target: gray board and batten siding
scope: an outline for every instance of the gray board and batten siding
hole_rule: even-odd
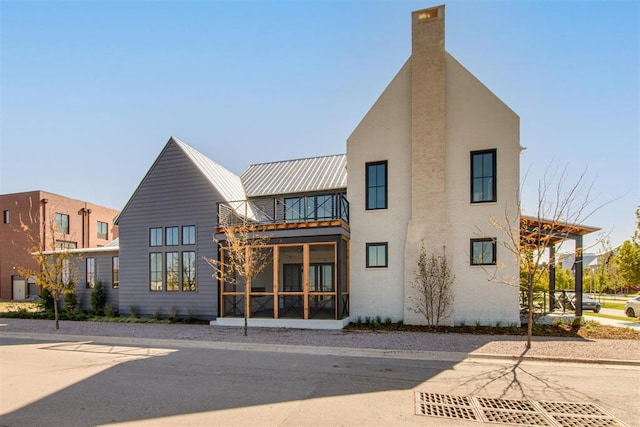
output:
[[[106,248],[99,248],[104,250],[93,252],[82,252],[82,256],[74,259],[75,274],[77,274],[76,295],[77,295],[79,308],[83,310],[91,310],[91,296],[93,288],[87,288],[87,282],[86,267],[88,258],[95,258],[95,283],[101,282],[107,297],[106,303],[111,305],[116,313],[119,311],[119,288],[113,288],[113,272],[112,263],[113,257],[119,256],[118,249],[116,246],[113,250],[106,250]]]
[[[169,309],[175,309],[181,318],[190,315],[207,319],[216,319],[218,307],[218,285],[213,276],[213,270],[205,258],[217,258],[217,249],[212,237],[217,223],[217,204],[225,199],[211,181],[211,177],[202,167],[222,168],[206,157],[200,161],[201,154],[175,139],[171,138],[117,219],[120,230],[120,313],[124,316],[130,315],[130,306],[134,306],[138,315],[149,316],[156,312],[166,317]],[[163,274],[163,291],[150,291],[149,257],[151,252],[179,252],[196,250],[196,291],[166,291],[166,273]],[[149,247],[149,228],[179,226],[180,237],[178,246]],[[196,245],[182,245],[182,226],[196,225]],[[232,174],[224,169],[223,174]],[[162,263],[166,272],[166,262]]]

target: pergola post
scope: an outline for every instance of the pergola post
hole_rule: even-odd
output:
[[[583,282],[583,238],[580,234],[574,237],[575,241],[575,265],[574,263],[575,271],[575,276],[576,292],[575,313],[576,317],[582,316],[582,304]]]
[[[551,245],[549,248],[549,291],[550,295],[549,302],[549,311],[553,312],[555,308],[555,287],[556,283],[555,264],[555,245]]]

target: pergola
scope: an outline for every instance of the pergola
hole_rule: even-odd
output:
[[[527,216],[522,215],[520,219],[520,244],[524,247],[528,247],[537,250],[549,249],[549,281],[550,301],[549,310],[553,311],[555,304],[555,257],[556,245],[567,240],[575,240],[575,253],[574,270],[576,299],[575,304],[575,316],[582,316],[583,267],[583,236],[600,230],[600,228]]]

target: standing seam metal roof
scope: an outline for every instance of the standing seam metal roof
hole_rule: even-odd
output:
[[[325,156],[251,165],[242,173],[241,178],[247,197],[256,197],[283,194],[289,194],[346,189],[347,183],[346,155],[344,154]]]

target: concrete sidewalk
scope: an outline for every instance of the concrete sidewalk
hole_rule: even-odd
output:
[[[52,321],[21,319],[0,319],[0,337],[55,341],[90,341],[118,345],[140,345],[221,349],[363,357],[396,358],[415,360],[437,360],[457,362],[467,359],[482,358],[517,360],[527,360],[628,365],[640,366],[640,347],[637,340],[586,340],[578,338],[548,338],[534,337],[532,349],[526,350],[526,337],[520,336],[432,333],[398,331],[388,332],[351,330],[329,331],[251,328],[247,337],[243,336],[241,328],[220,327],[201,325],[87,322],[61,322],[61,330],[55,331]]]

